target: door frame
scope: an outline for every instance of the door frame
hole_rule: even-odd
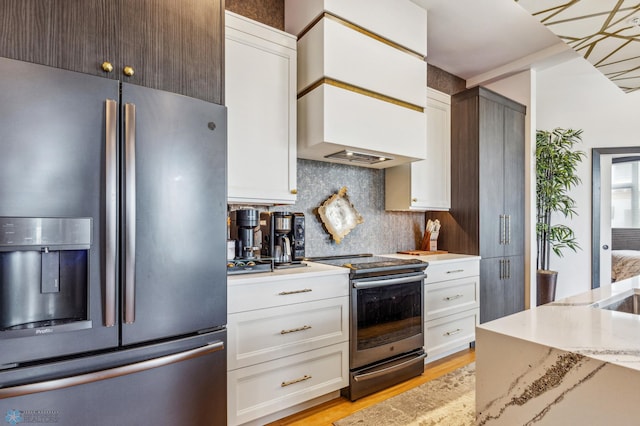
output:
[[[640,154],[640,146],[632,146],[628,147],[592,148],[592,278],[591,289],[600,288],[600,257],[601,235],[600,236],[601,204],[601,155],[607,155]]]

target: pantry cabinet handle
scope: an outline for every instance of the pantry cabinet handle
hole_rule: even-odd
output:
[[[500,232],[499,240],[499,244],[501,245],[505,244],[505,215],[501,214],[500,217],[500,228],[499,232]]]
[[[107,328],[115,326],[116,320],[116,278],[117,220],[117,130],[117,104],[116,100],[106,99],[105,120],[106,124],[105,135],[106,139],[105,144],[105,233],[106,237],[105,248],[105,283],[104,324]]]
[[[507,259],[506,262],[506,278],[509,279],[510,277],[510,259]]]
[[[499,278],[500,280],[504,279],[504,261],[505,260],[501,259],[499,261]]]
[[[306,288],[306,289],[297,290],[289,291],[283,291],[277,294],[280,295],[287,295],[303,293],[310,292],[313,290],[311,289]]]
[[[284,381],[281,383],[281,387],[284,387],[289,386],[293,384],[305,381],[310,379],[313,377],[310,375],[304,375],[303,377],[289,381]]]
[[[457,295],[445,297],[443,300],[448,301],[454,300],[460,298],[464,296],[461,294],[455,294]]]
[[[443,336],[451,336],[459,333],[463,330],[458,328],[458,329],[444,333]]]
[[[510,219],[510,215],[506,215],[506,244],[509,245],[510,245],[511,234]]]
[[[280,333],[282,335],[296,332],[308,330],[312,328],[312,327],[308,325],[304,325],[304,326],[297,328],[286,330],[281,330]]]

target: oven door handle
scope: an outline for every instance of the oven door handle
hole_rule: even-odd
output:
[[[379,287],[391,285],[402,284],[414,282],[422,280],[428,276],[425,274],[416,275],[405,277],[384,279],[372,281],[360,280],[352,280],[353,288],[359,289],[363,289]]]
[[[419,362],[423,362],[427,355],[425,352],[416,357],[396,365],[386,368],[368,373],[354,375],[353,379],[357,382],[373,379],[388,374]]]

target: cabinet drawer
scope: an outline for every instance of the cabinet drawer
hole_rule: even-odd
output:
[[[438,318],[474,308],[479,307],[479,275],[465,278],[425,285],[425,301],[424,305],[425,313],[425,321],[429,321]]]
[[[230,425],[241,424],[267,415],[340,389],[348,385],[348,341],[339,344],[232,371],[228,373],[228,420]]]
[[[265,308],[287,305],[343,296],[349,296],[348,276],[344,274],[335,274],[323,276],[306,276],[302,274],[296,277],[289,276],[275,277],[273,281],[258,280],[254,283],[250,281],[240,284],[228,284],[228,313],[233,313]]]
[[[449,351],[458,347],[466,345],[475,340],[475,328],[479,320],[479,309],[473,309],[471,310],[426,322],[425,325],[425,348],[428,357],[427,360],[440,354]]]
[[[430,264],[426,270],[427,276],[425,283],[429,284],[431,283],[471,276],[479,275],[479,259],[473,259],[471,260],[467,260],[452,262],[437,264]]]
[[[327,299],[284,307],[280,307],[230,314],[228,318],[228,369],[231,370],[337,343],[348,341],[349,335],[348,325],[349,297]]]

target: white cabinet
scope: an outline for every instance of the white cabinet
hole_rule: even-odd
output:
[[[427,87],[427,96],[425,112],[427,124],[426,144],[427,148],[426,159],[386,169],[385,174],[385,210],[412,210],[416,211],[437,210],[449,210],[451,204],[450,173],[450,145],[451,135],[450,112],[450,96]]]
[[[228,293],[228,348],[227,353],[228,385],[228,421],[230,425],[261,422],[267,417],[339,390],[348,385],[349,294],[348,277],[342,270],[339,274],[297,273],[263,275],[255,277],[240,277],[229,280]]]
[[[479,258],[474,256],[467,259],[460,259],[450,262],[430,264],[426,271],[428,276],[425,282],[425,299],[424,303],[425,315],[425,350],[427,354],[426,362],[430,362],[465,348],[475,341],[475,328],[479,321]]]
[[[225,103],[228,109],[228,202],[239,204],[291,204],[296,202],[296,85],[297,63],[296,37],[286,33],[227,11],[225,15]]]

